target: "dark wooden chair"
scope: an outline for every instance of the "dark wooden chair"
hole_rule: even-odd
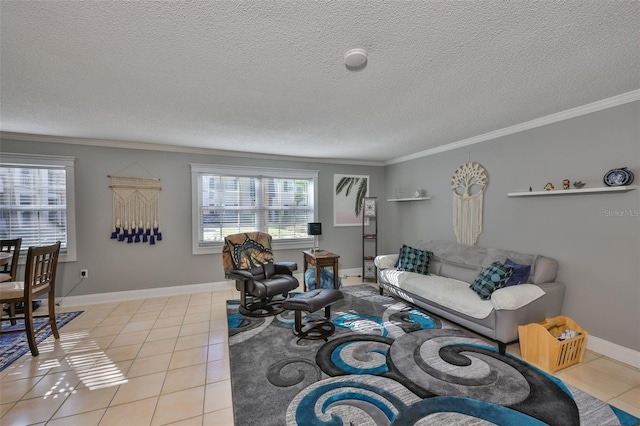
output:
[[[26,260],[25,280],[0,283],[0,303],[24,303],[24,316],[10,315],[2,319],[17,320],[24,320],[26,328],[15,330],[0,330],[0,334],[20,332],[26,332],[30,349],[33,356],[38,356],[39,352],[36,343],[35,335],[47,326],[50,326],[55,339],[60,339],[55,318],[55,282],[61,242],[52,245],[41,247],[29,247]],[[47,293],[48,301],[48,315],[33,315],[33,298]],[[45,316],[49,320],[35,330],[33,319]]]
[[[20,251],[22,241],[21,237],[16,239],[8,239],[0,240],[0,252],[9,254],[12,256],[3,262],[0,266],[0,283],[12,281],[16,281],[17,277],[18,261],[19,261]],[[8,306],[9,316],[15,316],[15,303],[9,303]],[[12,325],[16,325],[16,320],[14,319],[10,321]]]
[[[11,254],[12,257],[7,262],[0,265],[0,282],[15,281],[16,279],[17,270],[21,244],[22,240],[20,237],[16,239],[6,239],[0,240],[0,252]]]

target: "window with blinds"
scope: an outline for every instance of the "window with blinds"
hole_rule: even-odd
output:
[[[74,226],[70,226],[70,218],[73,222],[74,214],[69,212],[73,207],[73,196],[69,197],[69,193],[73,194],[73,160],[66,157],[35,156],[11,154],[3,154],[0,163],[0,239],[22,238],[22,250],[26,252],[28,247],[53,244],[58,241],[62,242],[61,260],[69,260],[69,254],[75,259]]]
[[[192,164],[192,180],[194,187],[194,253],[222,247],[225,236],[243,232],[260,231],[272,234],[274,247],[288,245],[292,249],[299,242],[306,248],[313,239],[307,235],[307,222],[315,222],[315,190],[318,172],[314,171],[252,168]]]

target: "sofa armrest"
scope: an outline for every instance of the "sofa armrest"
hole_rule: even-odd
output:
[[[515,310],[527,305],[530,303],[546,294],[539,286],[532,284],[520,284],[501,288],[495,291],[491,296],[491,300],[493,307],[497,310],[503,309],[508,310]]]
[[[375,265],[378,269],[385,269],[394,268],[400,254],[389,254],[387,255],[380,255],[376,257],[374,261]]]
[[[559,312],[564,298],[564,284],[556,282],[550,282],[539,284],[523,284],[501,288],[493,293],[491,297],[492,304],[496,310],[516,310],[528,305],[532,302],[546,295],[546,299],[555,307],[553,309]]]
[[[546,318],[551,318],[560,315],[561,313],[565,290],[564,284],[557,282],[549,282],[547,283],[537,284],[546,294],[527,305],[515,310],[496,310],[496,314],[495,339],[500,342],[508,343],[518,339],[518,333],[517,326],[542,321]]]
[[[545,296],[541,299],[545,299],[545,303],[547,304],[545,313],[546,317],[560,316],[565,294],[565,284],[558,282],[547,282],[545,283],[535,284],[538,286],[545,292]]]

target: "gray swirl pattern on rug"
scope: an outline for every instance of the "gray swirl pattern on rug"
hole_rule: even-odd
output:
[[[328,342],[299,340],[292,334],[293,318],[292,312],[285,312],[268,320],[247,318],[237,313],[237,304],[228,303],[230,357],[234,412],[236,425],[331,425],[336,424],[371,425],[580,425],[633,424],[635,417],[627,416],[601,401],[512,356],[502,356],[491,346],[466,334],[447,323],[387,296],[381,296],[369,285],[344,288],[344,299],[332,306],[332,318],[337,330]]]

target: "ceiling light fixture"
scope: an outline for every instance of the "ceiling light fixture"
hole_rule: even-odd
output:
[[[367,53],[364,49],[356,48],[352,49],[345,53],[344,57],[345,65],[349,68],[355,68],[362,67],[367,61]]]

